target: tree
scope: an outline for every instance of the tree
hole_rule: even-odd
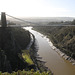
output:
[[[75,25],[75,18],[72,22],[73,25]]]

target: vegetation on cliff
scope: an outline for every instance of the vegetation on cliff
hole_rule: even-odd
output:
[[[16,71],[20,69],[21,70],[26,69],[27,66],[28,68],[28,63],[25,61],[24,60],[22,56],[22,50],[25,50],[30,41],[30,35],[29,31],[25,31],[24,29],[20,28],[10,28],[6,27],[8,28],[0,28],[0,71],[5,72],[9,72]]]
[[[5,73],[0,72],[0,75],[52,75],[49,71],[47,72],[43,72],[41,73],[38,71],[35,72],[32,68],[30,71],[28,71],[22,70],[24,71],[19,70],[16,72],[13,71],[12,73],[4,72]]]

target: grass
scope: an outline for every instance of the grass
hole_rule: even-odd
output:
[[[23,50],[22,57],[24,58],[25,62],[26,62],[30,65],[33,65],[34,64],[30,56],[29,51],[30,50]]]

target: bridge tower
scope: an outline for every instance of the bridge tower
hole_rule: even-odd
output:
[[[0,27],[7,27],[6,16],[5,12],[1,12],[1,24],[2,26]]]
[[[0,33],[1,31],[0,37],[1,35],[0,40],[0,45],[2,50],[4,50],[5,40],[8,40],[6,39],[5,39],[7,26],[6,17],[6,16],[5,12],[1,12],[1,24]]]

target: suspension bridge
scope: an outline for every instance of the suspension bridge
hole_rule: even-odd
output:
[[[25,27],[25,26],[31,26],[31,25],[34,25],[38,23],[33,23],[28,21],[25,21],[25,20],[19,18],[16,18],[16,17],[6,14],[5,12],[1,12],[0,16],[1,15],[1,26],[0,27]],[[10,25],[10,24],[9,25],[7,24],[7,19],[6,16],[13,18],[13,19],[16,19],[13,21],[18,20],[18,22],[15,22],[14,26],[13,24]],[[19,24],[18,22],[22,22]],[[11,20],[11,19],[10,19]],[[18,23],[18,24],[17,23]],[[22,24],[21,24],[22,23]]]

